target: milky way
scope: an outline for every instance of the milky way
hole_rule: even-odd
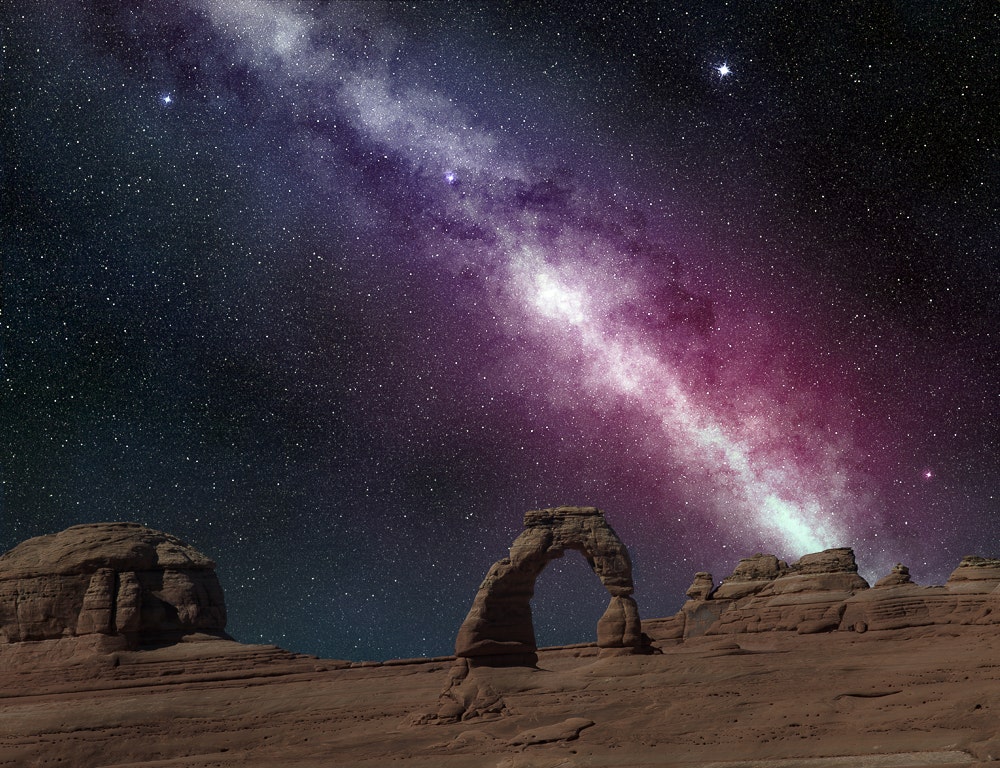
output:
[[[14,298],[27,320],[12,355],[24,405],[5,542],[90,519],[136,519],[186,537],[221,561],[236,634],[336,657],[442,654],[485,567],[503,554],[525,508],[544,504],[597,503],[633,549],[646,613],[674,611],[694,570],[728,571],[739,557],[764,549],[787,559],[832,546],[853,546],[869,579],[903,558],[919,578],[940,579],[964,550],[978,551],[995,509],[986,445],[995,445],[993,314],[981,290],[993,275],[983,157],[994,148],[954,138],[969,127],[924,120],[940,159],[932,163],[903,132],[917,113],[895,51],[869,52],[861,37],[807,33],[792,13],[707,10],[699,21],[669,6],[637,5],[599,22],[600,7],[523,9],[357,3],[193,2],[108,11],[85,6],[55,20],[25,15],[13,180],[23,187],[13,231],[23,272]],[[567,593],[584,603],[593,595],[561,565],[535,601],[543,643],[586,637],[599,606],[558,605]],[[912,65],[927,92],[949,94],[929,54]],[[813,34],[814,82],[789,57],[804,34]],[[39,386],[63,365],[72,372],[54,395]],[[968,125],[989,117],[969,87]],[[941,17],[933,28],[959,41],[961,25]],[[899,17],[913,35],[926,19]],[[956,68],[947,87],[972,81]]]
[[[504,303],[499,309],[516,329],[524,329],[544,340],[546,357],[562,356],[583,398],[624,400],[651,417],[655,432],[645,436],[654,450],[667,453],[711,488],[712,508],[703,512],[728,515],[729,528],[759,533],[760,539],[793,557],[851,540],[849,512],[856,511],[844,488],[845,473],[828,445],[813,446],[825,457],[782,455],[763,443],[765,439],[785,443],[796,425],[782,422],[772,403],[759,403],[756,410],[724,423],[708,404],[693,399],[684,370],[664,358],[649,341],[649,333],[626,322],[627,310],[650,294],[649,276],[627,260],[618,226],[614,236],[586,231],[568,210],[581,204],[570,199],[570,189],[540,189],[531,172],[503,154],[492,137],[476,129],[445,96],[396,83],[379,63],[365,62],[361,73],[344,64],[341,55],[351,41],[342,39],[340,47],[314,45],[316,22],[285,7],[252,2],[208,4],[206,8],[220,31],[241,41],[246,60],[279,79],[279,87],[302,83],[304,89],[320,88],[330,101],[319,106],[356,129],[369,143],[361,152],[400,159],[428,208],[415,213],[439,212],[454,231],[481,233],[479,261],[498,275]],[[336,32],[355,41],[370,30],[346,27],[339,18]],[[646,311],[654,320],[677,310],[669,300]],[[603,219],[624,218],[624,210],[604,211]],[[462,238],[449,244],[464,259]],[[538,386],[558,386],[558,376]],[[515,189],[513,196],[495,193]],[[681,286],[668,286],[684,296]]]

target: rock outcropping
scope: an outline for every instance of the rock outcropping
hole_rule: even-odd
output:
[[[174,640],[193,631],[222,634],[227,621],[223,593],[215,573],[215,562],[171,535],[132,523],[102,523],[73,526],[59,533],[29,539],[0,557],[0,642],[13,642],[93,635],[121,638],[128,647]]]
[[[898,563],[889,574],[877,581],[873,590],[858,574],[853,551],[844,547],[807,555],[791,566],[773,555],[759,554],[741,560],[732,574],[714,588],[711,574],[700,572],[687,592],[688,600],[677,614],[669,619],[647,622],[647,630],[657,641],[703,636],[791,630],[800,634],[850,630],[858,632],[907,628],[937,624],[1000,624],[1000,560],[969,556],[964,558],[943,586],[920,586],[912,582],[907,566]]]
[[[512,544],[509,557],[494,563],[482,583],[467,617],[461,626],[456,641],[456,655],[478,664],[494,666],[533,665],[538,661],[530,603],[536,578],[546,565],[570,548],[582,553],[611,596],[608,609],[599,621],[597,629],[598,646],[608,653],[641,653],[650,651],[649,640],[642,633],[637,605],[632,596],[634,590],[631,561],[627,549],[598,509],[590,507],[561,507],[526,512],[524,519],[524,530]]]

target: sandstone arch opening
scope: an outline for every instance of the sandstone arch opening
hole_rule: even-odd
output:
[[[524,520],[524,530],[512,544],[509,557],[495,563],[484,579],[456,640],[456,655],[475,663],[493,666],[537,664],[537,648],[531,609],[536,579],[548,563],[570,550],[579,550],[610,595],[608,607],[598,622],[597,639],[602,652],[649,653],[649,640],[642,634],[637,605],[631,596],[634,591],[631,561],[627,549],[598,509],[591,507],[559,507],[526,512]]]
[[[607,606],[609,597],[600,580],[593,572],[582,553],[568,549],[562,557],[550,560],[537,577],[534,587],[534,594],[530,602],[536,642],[539,648],[596,641],[596,627]]]

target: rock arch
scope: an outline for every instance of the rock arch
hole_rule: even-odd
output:
[[[530,604],[536,579],[546,565],[569,549],[580,550],[611,596],[608,608],[597,624],[598,647],[611,653],[644,653],[650,651],[649,639],[643,635],[637,605],[631,595],[634,591],[631,561],[625,546],[596,507],[559,507],[526,512],[524,519],[524,530],[511,545],[509,557],[496,562],[489,570],[456,639],[456,656],[489,666],[533,665],[537,662],[536,645]]]

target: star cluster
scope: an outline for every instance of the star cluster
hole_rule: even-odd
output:
[[[297,4],[256,0],[16,5],[5,15],[4,228],[6,285],[5,370],[9,409],[0,547],[83,521],[131,519],[180,535],[219,561],[235,637],[338,658],[381,658],[446,653],[480,579],[517,533],[525,509],[561,504],[597,504],[632,550],[643,615],[674,612],[694,571],[728,574],[739,557],[766,550],[787,559],[830,546],[853,546],[869,579],[903,560],[919,582],[940,584],[963,553],[998,554],[996,450],[1000,384],[997,336],[997,49],[985,43],[999,22],[995,11],[874,7],[849,14],[823,4],[709,4],[697,11],[668,3],[378,3]],[[534,605],[540,643],[585,641],[604,605],[583,560],[566,556],[543,573]]]

